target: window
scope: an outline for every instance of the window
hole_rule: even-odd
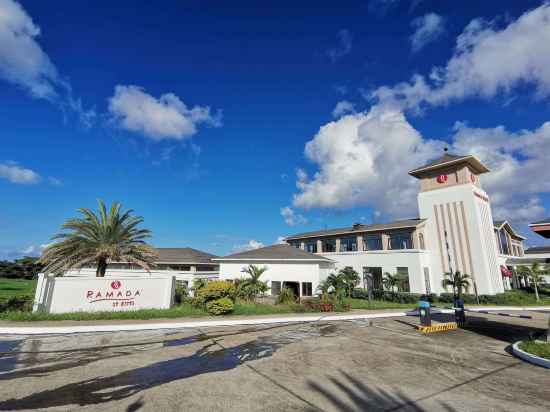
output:
[[[506,255],[510,255],[510,249],[508,241],[508,238],[505,230],[500,230],[499,232],[499,236],[500,240],[501,248],[502,253]]]
[[[381,235],[368,235],[365,237],[365,241],[366,249],[369,250],[382,250],[382,242]]]
[[[399,290],[403,292],[410,292],[409,275],[408,267],[397,267],[396,269],[396,273],[400,280],[399,286]]]
[[[294,242],[290,244],[292,245],[292,247],[299,249],[301,248],[301,246],[300,242]]]
[[[306,245],[306,251],[310,253],[317,253],[317,242],[315,241],[313,242],[308,242]]]
[[[271,294],[274,295],[279,295],[281,290],[281,282],[279,281],[272,281],[271,284]]]
[[[423,250],[425,249],[425,245],[424,236],[422,233],[419,233],[419,248]]]
[[[364,279],[366,278],[368,284],[368,282],[369,275],[372,279],[372,289],[375,290],[381,290],[383,289],[382,278],[382,267],[363,267],[363,273]],[[367,289],[370,285],[367,284]]]
[[[412,244],[411,233],[403,232],[399,232],[390,234],[390,248],[395,250],[402,249],[412,249]]]
[[[336,243],[334,239],[326,239],[322,241],[323,248],[323,252],[336,252]]]
[[[340,252],[357,251],[357,238],[355,237],[348,237],[346,238],[342,238],[340,241]]]
[[[312,296],[312,283],[310,282],[302,282],[302,296]]]

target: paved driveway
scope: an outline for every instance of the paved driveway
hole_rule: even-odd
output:
[[[360,321],[225,328],[177,331],[89,334],[40,337],[1,337],[0,352],[10,352],[0,358],[0,410],[48,410],[157,411],[203,410],[208,411],[319,411],[409,410],[480,411],[543,411],[550,405],[550,371],[522,362],[506,352],[507,345],[521,337],[543,333],[548,314],[535,313],[535,320],[522,320],[480,315],[470,316],[470,328],[429,335],[418,334],[412,326],[418,319],[408,317],[367,322]]]

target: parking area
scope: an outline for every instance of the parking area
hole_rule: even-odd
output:
[[[469,316],[469,326],[465,329],[423,335],[414,330],[418,318],[406,317],[368,321],[348,321],[219,328],[67,335],[40,337],[3,336],[0,341],[0,410],[39,410],[164,411],[196,410],[253,411],[362,411],[366,410],[525,411],[547,410],[550,403],[550,371],[518,360],[506,351],[509,344],[521,338],[543,334],[549,314],[540,312],[531,320],[482,315]]]

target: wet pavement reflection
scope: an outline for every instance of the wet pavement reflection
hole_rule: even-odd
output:
[[[32,376],[45,376],[49,373],[106,359],[135,353],[135,346],[176,347],[204,343],[192,354],[158,362],[142,367],[124,371],[108,377],[99,377],[68,384],[49,390],[34,393],[25,397],[0,401],[0,410],[11,410],[34,409],[72,405],[80,405],[99,404],[126,398],[144,390],[178,380],[186,379],[198,375],[231,370],[245,363],[270,357],[283,347],[290,344],[308,339],[338,336],[338,325],[326,324],[280,325],[249,328],[236,331],[219,331],[175,338],[121,345],[111,345],[80,350],[34,352],[30,350],[25,352],[19,352],[18,365],[25,366],[39,364],[29,368],[13,369],[16,362],[15,356],[5,356],[11,363],[6,363],[5,373],[0,373],[0,380],[8,380],[16,378]],[[259,333],[264,334],[241,344],[227,347],[226,339],[231,336]],[[4,352],[13,351],[20,342],[4,341]],[[175,335],[169,333],[164,336]]]

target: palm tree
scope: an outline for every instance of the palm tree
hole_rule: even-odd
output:
[[[468,293],[470,286],[470,276],[467,274],[463,274],[459,271],[456,271],[453,273],[448,272],[444,274],[444,278],[442,281],[442,287],[446,290],[448,286],[452,286],[453,294],[456,298],[460,299],[463,289]]]
[[[260,293],[265,293],[268,288],[267,283],[260,280],[262,274],[269,269],[266,267],[259,267],[255,265],[249,265],[248,267],[244,268],[241,272],[248,274],[250,277],[243,280],[239,283],[239,289],[241,290],[248,300],[255,300],[256,296]]]
[[[329,291],[332,286],[328,279],[326,279],[322,281],[318,284],[317,290],[322,293],[321,294],[321,299],[322,303],[327,303],[329,302],[328,295]]]
[[[334,290],[335,295],[339,303],[343,303],[344,296],[347,286],[346,280],[341,272],[337,274],[331,274],[327,277],[326,281]]]
[[[345,282],[346,286],[345,287],[347,291],[348,295],[348,297],[352,297],[352,294],[353,290],[359,281],[360,279],[359,275],[353,268],[349,267],[345,267],[345,268],[340,270],[339,273],[343,278]]]
[[[387,288],[386,289],[393,293],[397,287],[397,291],[399,291],[399,285],[401,281],[400,277],[396,274],[392,275],[390,273],[386,272],[382,281],[383,285]]]
[[[527,278],[533,283],[536,299],[538,301],[540,300],[538,290],[538,284],[542,282],[544,276],[547,272],[547,268],[539,263],[535,261],[531,266],[523,265],[518,267],[517,271]]]
[[[149,238],[151,234],[150,230],[137,228],[143,221],[142,217],[132,216],[133,210],[128,210],[122,214],[120,210],[120,203],[116,202],[112,204],[108,213],[104,201],[98,200],[99,210],[98,214],[86,208],[78,209],[84,217],[68,219],[61,227],[62,231],[51,239],[57,242],[45,248],[39,262],[45,265],[44,272],[61,273],[73,268],[77,269],[87,265],[92,264],[96,266],[96,277],[104,277],[109,262],[126,262],[137,265],[149,272],[157,257],[155,249],[145,243],[144,239]]]

